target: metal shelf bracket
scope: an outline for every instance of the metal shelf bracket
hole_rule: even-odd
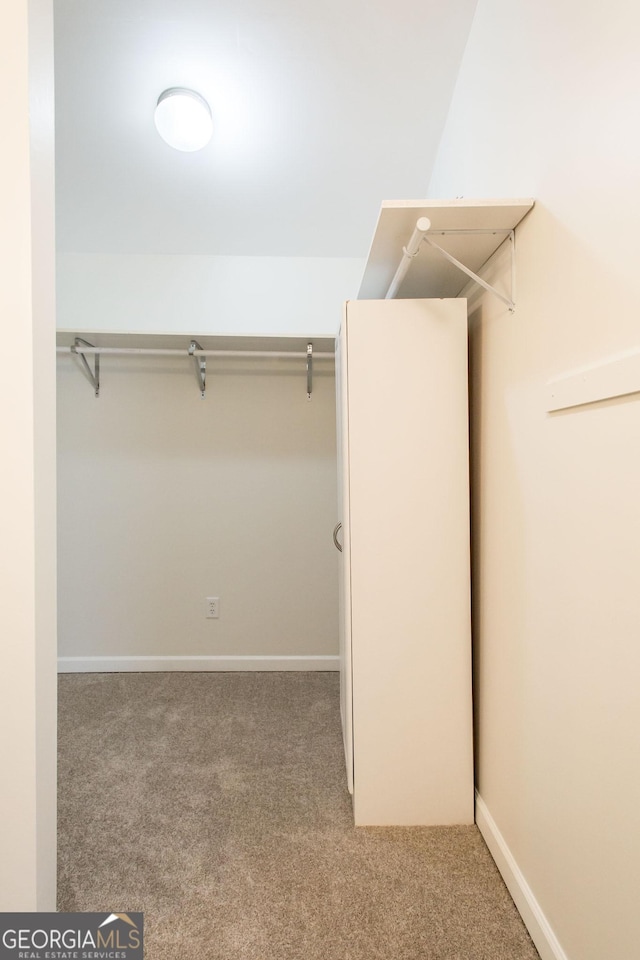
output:
[[[202,398],[206,397],[206,357],[201,355],[195,356],[195,350],[202,351],[202,346],[194,338],[190,342],[188,353],[193,357],[195,364],[196,375]]]
[[[307,400],[310,401],[312,392],[313,364],[313,347],[312,343],[308,343],[307,346],[306,362],[307,382]]]
[[[72,353],[78,357],[81,362],[81,369],[83,373],[87,378],[94,388],[96,398],[99,398],[100,388],[100,356],[99,352],[94,352],[94,369],[92,370],[82,350],[83,347],[88,347],[95,350],[95,346],[82,338],[76,337],[73,344],[70,349]]]
[[[439,252],[445,259],[464,273],[475,283],[480,286],[506,304],[511,314],[515,313],[515,230],[505,231],[505,239],[508,239],[510,246],[511,263],[510,296],[506,296],[445,250],[429,236],[424,236],[423,241]],[[498,233],[503,231],[480,230],[476,231],[455,231],[438,231],[444,234],[452,233],[488,233],[493,232]]]

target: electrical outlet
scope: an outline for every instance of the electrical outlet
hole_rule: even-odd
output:
[[[206,597],[206,618],[216,619],[219,618],[219,597]]]

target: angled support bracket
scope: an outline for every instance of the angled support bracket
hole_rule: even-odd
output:
[[[506,304],[511,314],[515,313],[515,231],[511,230],[508,235],[511,252],[511,296],[508,297],[502,293],[446,251],[429,236],[424,236],[423,240],[442,255],[447,260],[468,276],[472,280],[477,284]]]
[[[94,388],[96,398],[99,398],[100,384],[100,355],[94,345],[79,337],[75,337],[74,343],[71,347],[71,352],[77,356],[81,362],[82,366],[82,371]],[[94,353],[94,368],[92,372],[82,348],[89,347]]]
[[[310,401],[312,392],[313,364],[313,345],[310,343],[307,344],[306,367],[307,377],[307,400]]]
[[[202,351],[202,347],[195,339],[191,339],[188,354],[194,358],[196,375],[202,398],[205,398],[206,392],[206,357],[201,355],[195,356],[195,350]]]

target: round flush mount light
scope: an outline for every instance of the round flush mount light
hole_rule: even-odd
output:
[[[166,143],[178,150],[186,152],[192,152],[202,149],[210,140],[213,130],[213,125],[210,107],[201,95],[190,89],[175,87],[166,90],[160,94],[155,111],[155,125],[160,135]]]

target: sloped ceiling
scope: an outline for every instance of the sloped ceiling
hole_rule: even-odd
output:
[[[381,200],[424,195],[477,0],[305,0],[64,0],[55,0],[57,234],[59,250],[68,252],[337,257],[366,257]],[[159,94],[169,86],[190,86],[209,100],[216,129],[209,146],[194,154],[176,152],[159,139],[152,114]]]

